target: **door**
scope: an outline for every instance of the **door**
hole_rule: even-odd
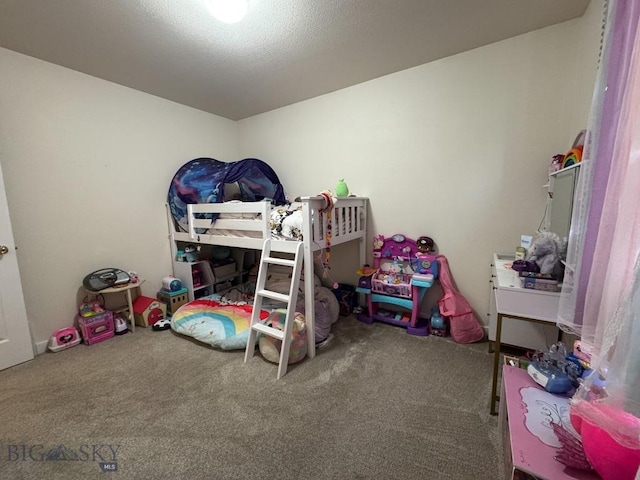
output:
[[[0,170],[0,370],[33,359],[33,348],[28,326],[27,318],[11,225],[1,169]]]

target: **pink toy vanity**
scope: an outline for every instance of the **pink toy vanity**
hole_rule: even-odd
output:
[[[358,314],[358,320],[368,324],[379,321],[407,328],[407,333],[424,337],[429,334],[428,321],[419,318],[420,304],[428,288],[432,286],[438,273],[436,256],[429,253],[419,252],[415,241],[401,234],[396,234],[388,238],[381,236],[374,238],[373,269],[360,277],[356,291],[365,295],[367,300],[367,311]],[[381,303],[400,307],[399,311],[380,308]]]

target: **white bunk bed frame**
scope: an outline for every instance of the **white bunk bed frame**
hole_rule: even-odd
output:
[[[177,255],[177,242],[226,246],[262,250],[265,239],[272,238],[272,251],[295,253],[298,241],[271,237],[270,220],[271,204],[265,200],[261,202],[242,202],[195,204],[187,205],[188,232],[179,231],[168,207],[167,209],[173,262]],[[301,197],[303,217],[303,225],[304,279],[314,279],[314,252],[326,248],[326,233],[331,230],[330,247],[355,240],[359,241],[359,266],[366,262],[367,205],[368,197],[354,197],[338,198],[331,209],[331,215],[324,211],[326,199],[321,196]],[[315,339],[314,280],[304,282],[305,296],[305,317],[307,321],[308,347],[308,356],[312,359],[315,355]],[[219,218],[212,224],[210,219],[197,219],[194,215],[207,213],[224,214],[246,214],[249,218]],[[245,232],[253,236],[229,235],[228,231]],[[205,230],[213,233],[200,234],[196,230]],[[291,299],[295,306],[296,299]]]

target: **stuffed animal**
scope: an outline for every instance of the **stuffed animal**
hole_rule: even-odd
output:
[[[551,274],[560,258],[562,247],[561,240],[557,234],[550,232],[539,232],[535,235],[526,257],[526,261],[534,261],[540,269],[540,273],[545,274]]]
[[[307,339],[306,322],[304,317],[301,313],[296,312],[292,329],[292,341],[290,345],[288,364],[293,364],[302,360],[307,355]],[[260,334],[258,341],[259,350],[262,356],[268,361],[274,363],[279,363],[280,351],[283,341]],[[286,309],[275,309],[264,323],[268,326],[284,331],[286,315]]]
[[[200,250],[200,246],[191,245],[187,245],[184,249],[184,250],[186,257],[187,262],[194,262],[198,261],[199,254]]]

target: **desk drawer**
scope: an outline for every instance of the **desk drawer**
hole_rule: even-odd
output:
[[[488,336],[490,341],[495,341],[496,337],[498,311],[506,313],[503,309],[507,309],[512,312],[518,312],[521,317],[532,318],[540,318],[550,322],[546,324],[517,320],[504,315],[501,334],[501,343],[522,348],[544,351],[548,350],[549,346],[556,342],[558,337],[558,330],[555,324],[555,319],[559,302],[559,293],[550,294],[546,292],[538,292],[520,288],[516,286],[511,287],[511,283],[499,285],[500,280],[496,274],[496,270],[494,265],[490,285],[490,298],[489,327]],[[500,296],[500,302],[501,310],[497,310],[498,296]]]
[[[494,291],[496,295],[496,303],[497,311],[503,314],[526,317],[540,320],[544,320],[556,323],[560,296],[558,293],[552,293],[520,288],[498,288]]]

